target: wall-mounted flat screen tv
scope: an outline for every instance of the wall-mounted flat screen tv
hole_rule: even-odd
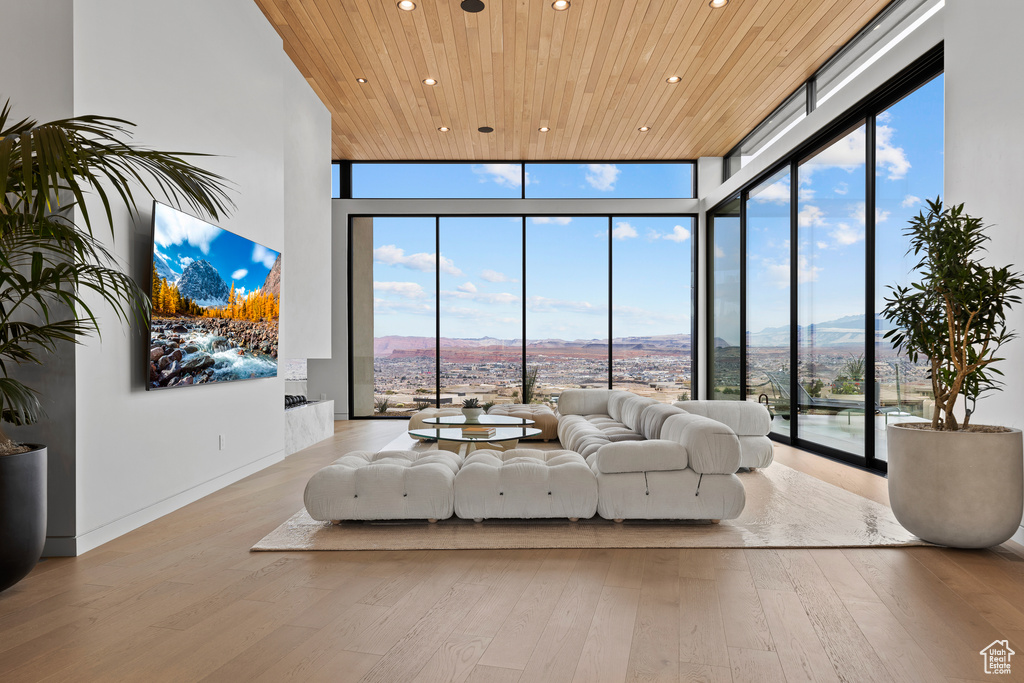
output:
[[[280,301],[281,255],[274,250],[158,202],[154,202],[151,297],[153,304],[150,326],[147,389],[162,389],[278,376],[278,325]]]

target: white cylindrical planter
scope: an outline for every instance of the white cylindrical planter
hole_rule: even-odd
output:
[[[1000,544],[1011,538],[1021,525],[1024,508],[1024,453],[1021,430],[1015,429],[1002,433],[954,432],[923,430],[896,424],[888,426],[888,484],[891,507],[896,518],[905,528],[922,539],[936,544],[960,548],[985,548]]]
[[[482,408],[461,408],[462,412],[466,419],[466,423],[479,423],[480,417],[484,412]]]

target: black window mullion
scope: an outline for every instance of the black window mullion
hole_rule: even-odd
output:
[[[521,394],[525,392],[526,381],[528,369],[527,368],[527,219],[523,215],[522,220],[522,291],[522,361],[521,365],[522,385],[522,389]],[[520,397],[525,400],[525,395]]]
[[[739,308],[740,343],[739,354],[739,389],[741,401],[747,401],[747,323],[746,308],[747,296],[746,289],[747,275],[746,271],[747,257],[746,241],[747,229],[747,204],[749,200],[749,192],[745,191],[740,195],[740,221],[739,254],[740,258],[739,269],[739,293],[740,297]]]
[[[441,311],[440,292],[440,216],[435,216],[435,385],[435,407],[440,407],[441,373],[441,354],[440,350],[441,328],[440,315]]]
[[[790,199],[790,296],[790,384],[789,390],[790,400],[790,440],[793,445],[797,445],[799,434],[798,406],[799,402],[798,377],[799,354],[798,349],[798,289],[799,227],[798,223],[799,207],[799,164],[795,159],[791,162],[790,177],[791,186]]]
[[[875,398],[876,394],[875,343],[875,287],[876,199],[875,167],[876,137],[876,118],[874,114],[867,116],[865,124],[866,131],[865,140],[866,147],[865,224],[865,365],[864,373],[865,401],[865,457],[867,466],[873,468],[877,467],[875,451]]]
[[[613,317],[612,313],[613,305],[613,217],[609,215],[608,220],[608,388],[613,389]]]
[[[691,286],[690,309],[691,327],[690,325],[691,361],[690,369],[691,385],[688,398],[697,401],[699,356],[697,340],[698,336],[697,332],[698,306],[700,289],[699,266],[700,241],[699,234],[699,217],[690,218],[693,238],[691,249]]]

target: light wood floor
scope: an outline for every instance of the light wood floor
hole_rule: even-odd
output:
[[[0,594],[0,681],[385,681],[555,682],[560,681],[985,681],[979,649],[1005,637],[1018,652],[1017,674],[999,680],[1024,680],[1024,560],[1010,547],[974,552],[925,548],[833,550],[598,550],[249,553],[247,548],[299,508],[305,480],[339,451],[381,447],[405,429],[405,422],[339,422],[335,437],[78,558],[47,560],[19,585]],[[885,503],[885,482],[882,478],[780,446],[777,460]]]

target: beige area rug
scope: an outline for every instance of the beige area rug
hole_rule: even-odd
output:
[[[453,517],[431,525],[424,521],[329,524],[312,520],[303,508],[250,549],[254,551],[481,549],[611,548],[811,548],[907,546],[930,545],[909,533],[897,522],[889,508],[776,462],[765,470],[739,474],[746,488],[747,500],[743,516],[719,524],[630,521],[618,524],[598,518],[573,523],[566,520],[517,521],[489,520],[479,524]]]

